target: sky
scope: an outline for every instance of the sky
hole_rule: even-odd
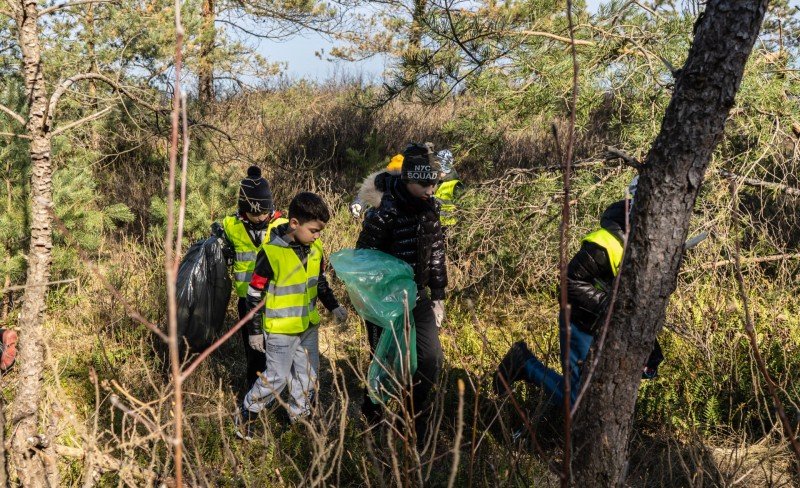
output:
[[[336,75],[346,74],[351,75],[362,75],[367,80],[379,79],[385,68],[386,59],[381,56],[355,63],[343,61],[329,61],[325,55],[320,57],[315,54],[323,51],[327,53],[334,44],[316,33],[310,33],[303,36],[297,36],[285,41],[277,41],[263,40],[258,47],[258,52],[272,62],[284,62],[288,65],[285,75],[290,78],[295,79],[303,78],[318,81],[329,79]],[[602,0],[586,0],[590,12],[595,12]]]
[[[297,36],[285,41],[261,41],[258,51],[269,60],[275,62],[283,62],[287,64],[286,76],[292,79],[303,78],[316,81],[323,81],[342,74],[360,76],[367,80],[378,80],[386,67],[386,57],[377,57],[356,63],[343,61],[328,61],[326,56],[316,56],[317,52],[327,52],[334,44],[317,34],[312,33],[302,36]],[[607,0],[586,0],[589,12],[595,13],[600,5]],[[790,0],[789,4],[797,8],[800,4],[800,0]]]

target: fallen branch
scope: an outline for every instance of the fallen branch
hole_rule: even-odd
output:
[[[777,191],[780,191],[790,195],[800,196],[800,189],[795,188],[784,184],[769,182],[752,178],[741,176],[726,170],[719,170],[719,174],[725,178],[734,179],[746,185],[766,188]]]
[[[740,259],[740,264],[749,264],[771,262],[792,259],[800,259],[800,253],[796,253],[792,254],[784,254],[765,256]],[[722,260],[703,264],[698,267],[692,269],[686,270],[687,273],[692,271],[712,269],[733,264],[737,264],[737,258]]]

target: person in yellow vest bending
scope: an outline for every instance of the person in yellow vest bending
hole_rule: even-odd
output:
[[[581,248],[569,263],[567,273],[568,299],[571,306],[570,323],[571,339],[569,344],[565,344],[564,328],[560,327],[561,354],[562,358],[567,347],[570,351],[569,371],[571,388],[571,403],[575,402],[581,383],[581,368],[587,357],[595,335],[602,329],[610,299],[613,281],[619,271],[623,256],[623,236],[626,231],[625,214],[626,201],[614,202],[603,214],[601,220],[601,228],[590,233],[582,239]],[[530,351],[524,341],[514,343],[499,365],[495,374],[493,387],[496,393],[502,395],[511,392],[511,386],[515,381],[524,380],[542,388],[554,406],[563,406],[563,392],[564,376],[546,366]],[[664,356],[657,341],[643,369],[642,378],[653,379]],[[635,194],[636,178],[629,188],[630,195]],[[563,310],[559,317],[559,322],[564,323]]]
[[[301,192],[289,203],[289,221],[272,229],[267,242],[258,253],[255,269],[248,287],[247,306],[250,311],[264,301],[263,312],[256,313],[248,326],[250,346],[266,354],[264,374],[258,377],[242,403],[241,414],[236,417],[236,435],[247,440],[252,439],[252,429],[258,413],[288,386],[290,394],[288,402],[289,418],[294,421],[311,414],[319,367],[318,333],[320,318],[317,303],[321,302],[334,316],[339,323],[346,322],[348,311],[339,304],[326,280],[322,241],[320,235],[330,218],[329,210],[320,196],[309,192]]]
[[[233,267],[233,282],[238,300],[237,307],[240,321],[247,313],[246,300],[247,291],[256,262],[256,256],[271,228],[289,221],[275,211],[270,187],[257,166],[250,166],[247,171],[247,175],[240,183],[238,195],[238,214],[225,217],[221,224],[217,223],[212,224],[212,233],[223,240],[223,251]],[[251,386],[256,379],[258,372],[263,371],[265,360],[264,354],[250,347],[246,327],[241,328],[246,353],[247,367],[247,385]]]
[[[434,195],[441,203],[441,214],[440,221],[443,227],[454,226],[457,222],[457,218],[455,215],[457,194],[463,188],[463,184],[458,175],[454,167],[454,158],[452,152],[448,149],[438,151],[436,156],[441,166],[441,179]]]

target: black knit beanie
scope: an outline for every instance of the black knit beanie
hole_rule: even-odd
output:
[[[436,184],[439,179],[441,167],[434,154],[433,147],[431,143],[420,144],[416,143],[410,143],[403,152],[403,162],[401,172],[401,177],[404,182],[414,182],[426,185]]]
[[[261,170],[256,166],[250,166],[247,171],[247,177],[241,180],[238,199],[238,204],[240,213],[247,212],[257,214],[266,212],[271,213],[274,209],[272,194],[268,183],[262,176]]]

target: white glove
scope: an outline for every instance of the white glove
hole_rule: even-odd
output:
[[[434,300],[433,303],[433,311],[437,327],[441,327],[445,317],[445,313],[444,302],[443,300]]]
[[[348,313],[347,309],[342,306],[340,306],[335,309],[332,312],[335,318],[336,322],[340,324],[345,323],[348,317]]]
[[[350,211],[354,218],[359,218],[362,210],[363,208],[361,204],[359,203],[355,203],[355,202],[350,205]]]
[[[251,348],[261,353],[265,353],[264,336],[263,334],[258,334],[254,335],[249,335],[248,340],[249,338],[249,344]]]

